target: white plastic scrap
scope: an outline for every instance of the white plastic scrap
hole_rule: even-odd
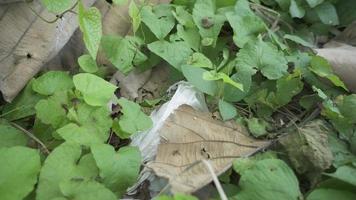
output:
[[[193,86],[186,82],[181,81],[171,86],[168,90],[169,93],[176,90],[173,96],[170,101],[164,104],[158,109],[152,112],[150,116],[153,122],[153,126],[150,130],[136,134],[131,137],[132,140],[131,145],[136,146],[140,149],[142,157],[144,162],[152,161],[155,157],[160,140],[159,131],[163,125],[165,121],[174,111],[176,109],[180,106],[185,104],[191,106],[195,109],[204,112],[208,112],[208,108],[205,102],[204,95]],[[137,187],[144,181],[151,176],[150,170],[144,169],[141,173],[139,181],[128,191],[133,194]]]

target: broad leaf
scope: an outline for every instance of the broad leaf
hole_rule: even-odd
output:
[[[8,122],[6,120],[0,119],[0,148],[4,147],[21,146],[26,146],[27,143],[27,139],[26,135],[16,128],[14,127]]]
[[[286,39],[290,40],[298,44],[300,44],[307,47],[312,48],[314,48],[314,45],[310,43],[307,41],[306,41],[300,37],[296,35],[285,34],[283,37]]]
[[[41,166],[40,158],[38,150],[28,148],[24,147],[13,147],[9,148],[0,148],[0,159],[2,163],[0,166],[0,200],[18,200],[23,199],[33,190],[35,185],[37,181],[37,176],[40,170]]]
[[[239,0],[236,4],[234,10],[234,12],[230,12],[226,13],[226,17],[234,31],[234,35],[233,38],[236,45],[241,48],[247,43],[250,41],[252,41],[256,40],[258,35],[263,32],[266,31],[266,26],[261,18],[256,15],[255,14],[250,8],[249,6],[249,2],[246,0]]]
[[[344,200],[352,200],[356,199],[356,194],[348,191],[338,190],[330,188],[319,188],[314,190],[307,196],[306,200],[333,200],[337,199]]]
[[[187,62],[188,65],[199,67],[212,69],[213,68],[213,64],[204,54],[197,52],[195,52],[190,56],[188,61]]]
[[[105,54],[111,63],[120,71],[125,74],[129,73],[133,68],[135,66],[140,64],[144,62],[148,58],[140,50],[140,45],[143,43],[139,39],[135,37],[131,37],[127,36],[128,37],[123,38],[119,36],[104,36],[102,40],[102,47]]]
[[[231,79],[235,82],[241,83],[243,86],[243,91],[229,84],[224,84],[224,100],[231,102],[236,102],[242,100],[248,93],[249,92],[252,80],[251,79],[251,75],[247,72],[242,71],[244,70],[238,70],[237,73],[231,76]]]
[[[350,166],[344,165],[346,166],[342,166],[338,168],[337,168],[336,172],[332,173],[326,173],[325,175],[341,180],[350,184],[354,186],[356,186],[356,168],[352,166]]]
[[[319,56],[314,56],[311,61],[311,65],[310,70],[319,76],[322,77],[329,79],[335,86],[341,87],[347,91],[349,91],[348,90],[345,85],[340,78],[333,73],[333,70],[331,66],[326,59],[323,58]]]
[[[69,90],[74,87],[73,86],[73,82],[71,78],[68,74],[67,72],[57,71],[49,71],[41,76],[34,80],[32,84],[32,89],[36,92],[43,95],[52,95],[56,92],[62,91]]]
[[[146,130],[152,127],[152,122],[151,118],[141,111],[141,107],[137,104],[124,98],[122,98],[118,100],[118,104],[122,107],[121,113],[123,114],[119,119],[114,121],[113,129],[117,135],[121,138],[128,138],[133,134],[142,131]]]
[[[264,120],[256,118],[251,118],[249,119],[245,119],[246,123],[247,121],[247,126],[250,132],[254,137],[258,137],[266,135],[268,133],[266,129],[267,129],[268,124]]]
[[[356,122],[356,113],[354,112],[352,112],[356,110],[356,94],[351,94],[353,95],[344,96],[342,101],[338,106],[343,116],[344,116],[349,120],[354,123]]]
[[[220,99],[218,105],[220,113],[220,114],[223,120],[226,121],[232,119],[237,116],[237,112],[235,107],[231,104],[225,101],[221,100]]]
[[[202,39],[210,42],[203,42],[203,45],[208,46],[212,45],[215,46],[217,39],[218,36],[225,20],[225,16],[216,12],[215,0],[197,0],[195,3],[193,10],[193,18],[195,23],[199,30],[200,36],[201,34]]]
[[[260,70],[263,75],[269,79],[278,79],[282,77],[287,71],[288,66],[287,65],[287,61],[284,57],[283,52],[280,52],[272,43],[266,42],[261,41],[263,40],[258,40],[257,42],[249,43],[243,48],[239,52],[237,55],[237,64],[238,68],[245,70],[252,75],[256,73],[256,70]]]
[[[306,1],[309,5],[312,9],[313,8],[318,5],[324,2],[324,0],[306,0]]]
[[[100,177],[103,178],[104,185],[116,193],[118,197],[122,197],[128,187],[132,186],[137,180],[141,164],[141,158],[140,151],[135,147],[121,147],[117,153],[112,146],[104,144],[99,145],[91,146],[91,150],[98,167],[100,171]]]
[[[66,200],[116,200],[117,198],[114,193],[104,186],[104,185],[97,182],[93,180],[87,181],[77,181],[71,180],[73,181],[66,181],[61,183],[60,185],[60,189],[64,196],[69,197],[71,197]]]
[[[240,159],[235,161],[234,168],[241,176],[239,183],[240,191],[237,195],[235,199],[244,200],[252,199],[257,200],[275,200],[298,199],[302,197],[302,195],[299,189],[298,181],[292,170],[288,166],[288,165],[281,160],[277,159],[266,159],[255,161],[248,166],[243,170],[239,170],[244,167],[238,165],[245,165]]]
[[[214,96],[218,91],[218,87],[216,82],[214,81],[210,81],[203,79],[203,74],[209,71],[206,70],[201,68],[194,67],[189,65],[183,65],[181,68],[184,76],[191,84],[201,91],[212,96]]]
[[[87,104],[94,106],[101,106],[106,105],[113,96],[115,91],[117,87],[108,82],[101,78],[92,74],[86,73],[81,73],[79,74],[78,74],[73,77],[73,81],[76,88],[78,90],[83,94],[84,100]]]
[[[30,116],[35,114],[36,113],[35,106],[40,99],[43,97],[32,90],[33,78],[18,96],[10,103],[4,105],[1,116],[6,119],[10,121],[16,120]]]
[[[41,0],[42,4],[45,6],[48,11],[59,14],[72,7],[75,3],[75,1],[73,0]]]
[[[243,85],[240,83],[238,83],[231,79],[229,76],[222,72],[208,71],[203,73],[203,79],[205,80],[214,81],[218,80],[222,80],[224,83],[229,84],[241,90],[241,91],[245,91],[243,89]]]
[[[80,67],[84,72],[93,73],[97,72],[98,71],[98,67],[95,60],[94,60],[90,55],[86,54],[81,56],[78,58],[78,63]]]
[[[63,198],[66,196],[62,192],[60,185],[65,183],[69,181],[78,182],[84,181],[91,180],[97,176],[98,172],[95,162],[91,154],[86,154],[81,158],[82,151],[80,145],[74,144],[64,143],[58,147],[49,155],[45,161],[40,174],[38,187],[36,192],[37,196],[36,200],[45,200],[58,198],[62,197]]]
[[[339,24],[339,20],[338,15],[336,9],[333,4],[332,4],[328,2],[325,2],[315,7],[315,10],[320,19],[324,24],[331,25],[337,25]]]
[[[290,7],[289,6],[289,11],[292,17],[295,18],[303,18],[306,12],[304,8],[300,5],[301,1],[299,0],[291,0]]]
[[[181,65],[185,63],[193,52],[187,44],[188,43],[182,42],[172,42],[172,43],[165,41],[158,41],[148,44],[148,49],[165,60],[171,65],[177,69],[180,70]]]
[[[136,32],[138,29],[141,23],[142,19],[140,13],[140,11],[135,2],[136,1],[131,1],[129,7],[129,15],[132,21],[133,31],[134,32]]]
[[[85,10],[84,6],[81,1],[80,3],[79,1],[79,10],[78,14],[79,20],[79,27],[83,34],[83,39],[86,47],[93,59],[96,60],[96,58],[100,43],[102,35],[102,31],[101,16],[100,12],[97,8],[93,7],[92,7],[87,10]]]
[[[175,20],[173,15],[172,12],[171,5],[167,4],[160,4],[160,5],[152,7],[153,6],[146,6],[142,7],[141,13],[141,17],[143,22],[152,32],[159,39],[163,39],[173,28],[175,24]]]
[[[35,107],[36,111],[36,117],[41,120],[44,124],[52,125],[54,128],[58,128],[66,122],[66,115],[67,109],[69,102],[67,93],[65,90],[64,92],[60,91],[51,96],[47,99],[40,100],[36,105]]]

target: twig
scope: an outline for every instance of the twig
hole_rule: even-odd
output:
[[[29,9],[38,17],[42,20],[46,22],[47,23],[54,23],[63,17],[63,15],[69,12],[76,13],[72,10],[78,5],[78,1],[76,1],[76,3],[70,8],[64,11],[60,14],[56,15],[56,18],[52,20],[45,19],[44,17],[43,17],[35,10],[30,6],[28,1],[24,0]]]
[[[201,161],[206,165],[206,166],[211,175],[211,176],[220,196],[221,200],[228,200],[228,199],[218,179],[214,171],[214,170],[209,161],[204,159],[204,160]]]
[[[13,122],[11,122],[11,125],[16,128],[23,132],[28,136],[39,144],[42,148],[44,152],[44,153],[49,154],[50,154],[50,152],[43,142],[37,138],[37,137],[27,130],[23,128],[19,125]]]

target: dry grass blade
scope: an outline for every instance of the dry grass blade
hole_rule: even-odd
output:
[[[147,164],[159,176],[168,178],[173,192],[187,193],[191,193],[211,182],[212,180],[211,174],[202,161],[203,160],[210,160],[210,162],[215,174],[220,175],[231,167],[232,162],[235,158],[249,156],[270,143],[266,141],[257,140],[248,136],[243,128],[239,126],[215,120],[210,116],[210,113],[203,113],[195,110],[189,106],[184,105],[180,107],[169,117],[160,131],[160,135],[163,139],[159,146],[156,158],[154,162]]]

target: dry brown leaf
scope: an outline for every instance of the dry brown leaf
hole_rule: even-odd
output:
[[[11,101],[33,76],[40,71],[43,65],[52,59],[62,49],[78,26],[77,15],[73,13],[67,13],[59,20],[55,23],[47,23],[34,14],[29,8],[30,5],[39,15],[46,19],[53,19],[56,17],[52,14],[47,12],[40,4],[38,0],[31,3],[25,3],[7,4],[0,7],[0,23],[0,89],[5,100]],[[95,0],[84,1],[87,6],[93,4]]]
[[[197,190],[211,182],[212,178],[207,168],[201,161],[205,159],[210,160],[215,172],[218,176],[231,167],[232,162],[235,158],[249,156],[269,144],[269,141],[265,141],[257,140],[246,135],[245,129],[240,126],[235,126],[213,119],[210,114],[196,111],[190,106],[184,105],[176,110],[166,121],[164,125],[160,130],[161,142],[159,146],[155,161],[148,163],[148,167],[153,169],[157,175],[168,179],[173,193],[191,193]]]

